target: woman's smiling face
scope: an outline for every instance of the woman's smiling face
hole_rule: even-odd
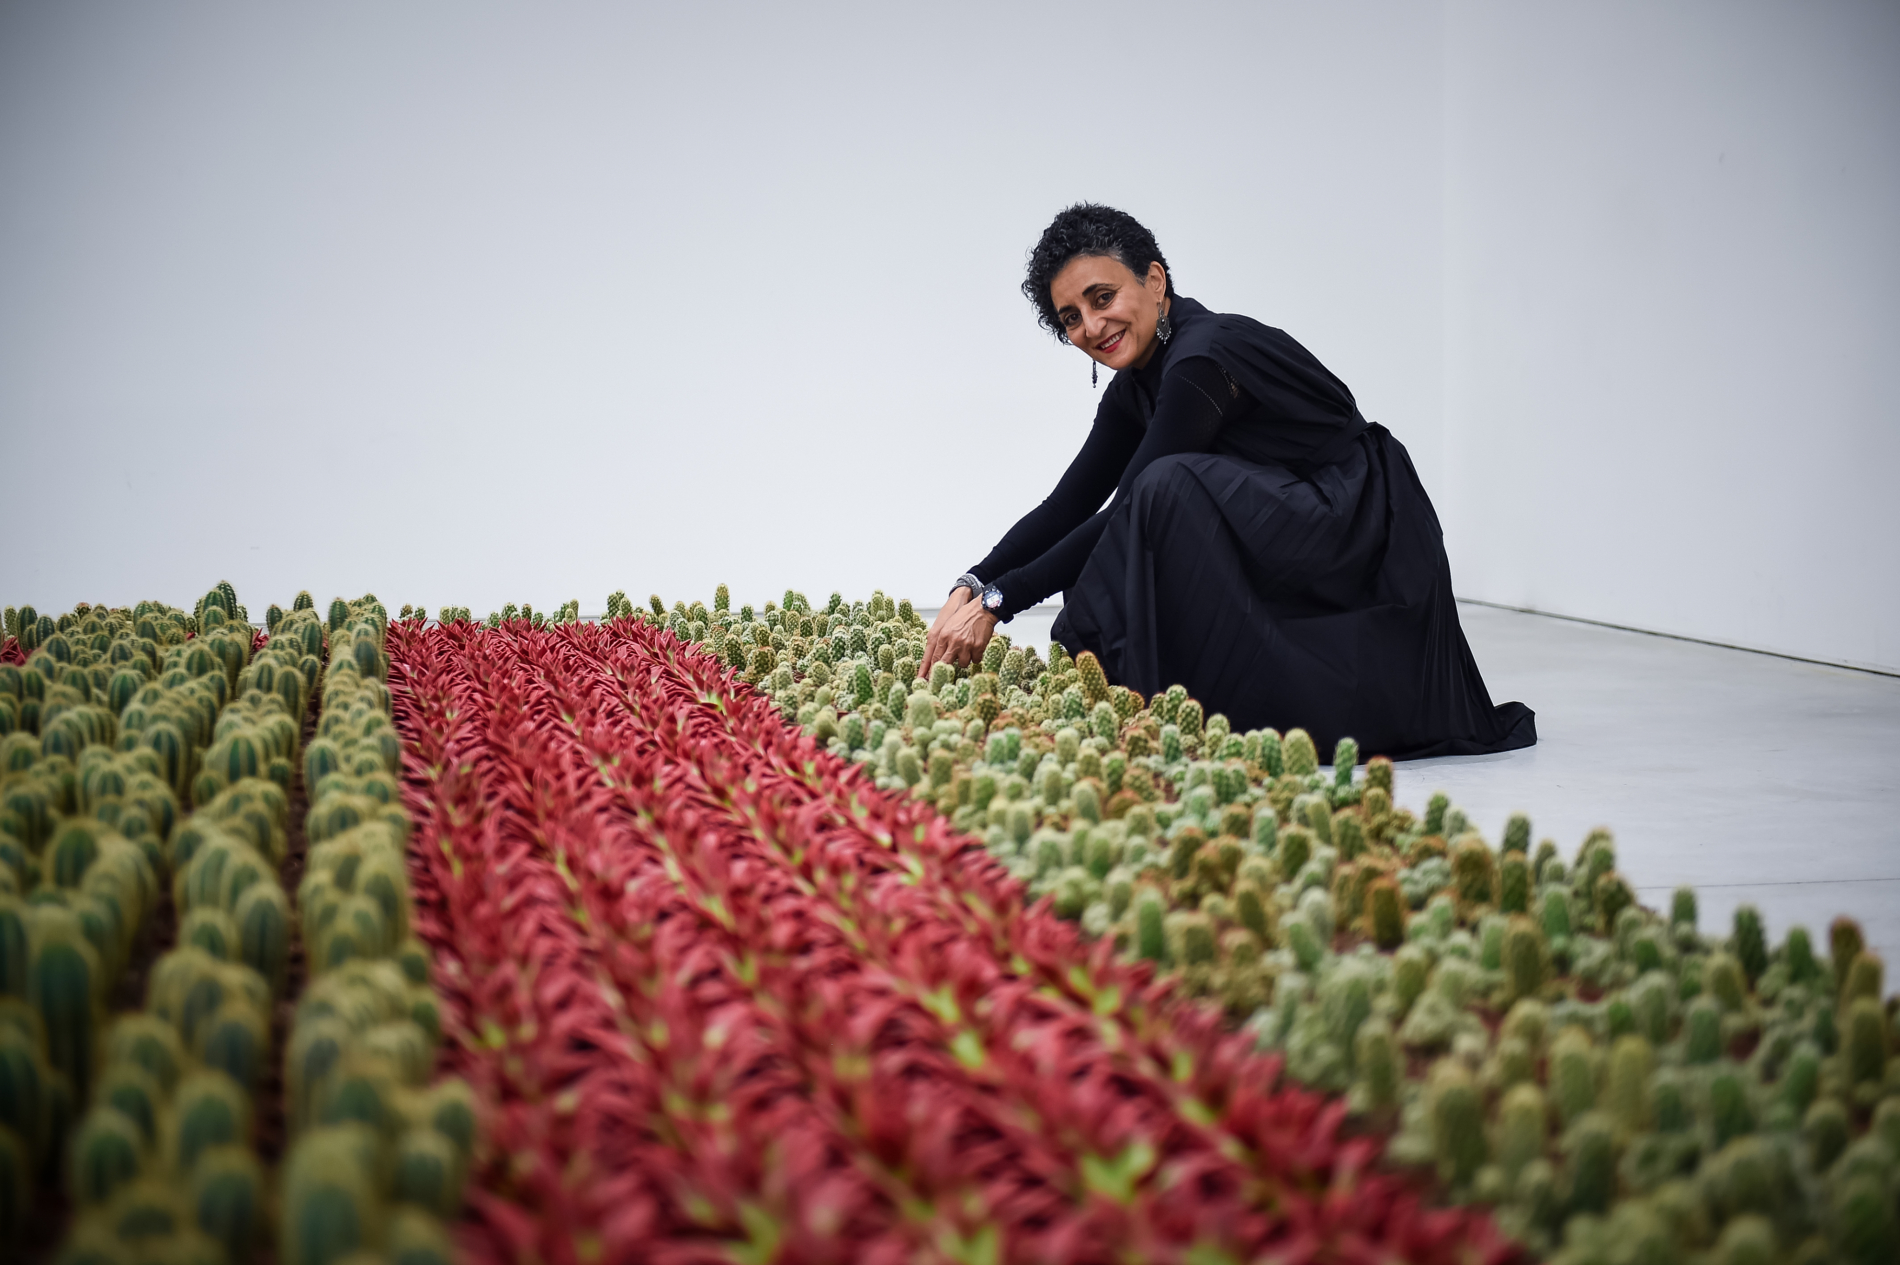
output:
[[[1146,364],[1158,343],[1156,335],[1157,316],[1168,309],[1166,272],[1158,261],[1150,264],[1146,278],[1138,276],[1112,256],[1080,255],[1067,262],[1051,283],[1050,292],[1060,328],[1069,341],[1105,367],[1115,370]]]

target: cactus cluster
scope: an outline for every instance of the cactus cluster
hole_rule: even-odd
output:
[[[313,931],[306,948],[317,983],[299,1003],[285,1073],[320,1115],[291,1124],[317,1140],[349,1130],[367,1085],[393,1077],[387,1098],[414,1123],[390,1140],[373,1237],[357,1244],[424,1261],[449,1258],[441,1218],[454,1215],[474,1133],[472,1101],[459,1083],[428,1088],[438,1024],[426,953],[407,933],[409,895],[400,852],[407,833],[391,775],[401,747],[389,719],[383,609],[372,597],[319,609],[307,593],[267,613],[268,640],[256,651],[246,612],[223,583],[185,613],[147,602],[131,610],[83,607],[55,621],[28,610],[25,662],[0,666],[0,1233],[16,1231],[43,1183],[64,1183],[76,1209],[62,1258],[76,1262],[154,1257],[237,1263],[265,1250],[280,1194],[250,1146],[256,1093],[270,1074],[272,1011],[286,992],[297,921],[282,885],[294,774],[307,776],[309,857],[299,898]],[[168,887],[177,917],[177,946],[151,964],[144,1010],[108,1020],[104,996],[128,964],[151,911]],[[301,1158],[283,1173],[286,1189],[321,1187],[322,1162]],[[304,748],[301,723],[320,680],[324,712],[317,738]],[[336,1069],[321,1052],[339,1022],[350,1028]],[[284,1244],[308,1239],[309,1196],[299,1196],[304,1231],[279,1226]]]
[[[907,602],[831,600],[821,612],[791,592],[758,615],[727,602],[609,607],[708,646],[836,754],[865,766],[881,787],[928,799],[1084,932],[1177,974],[1188,992],[1217,997],[1303,1083],[1343,1094],[1370,1126],[1394,1132],[1394,1154],[1434,1168],[1451,1197],[1489,1205],[1525,1245],[1571,1263],[1628,1259],[1893,1260],[1900,1251],[1900,1065],[1895,1010],[1853,924],[1838,922],[1823,953],[1800,927],[1771,948],[1757,912],[1745,906],[1726,940],[1699,935],[1693,892],[1679,892],[1667,917],[1638,906],[1608,831],[1593,831],[1568,862],[1517,813],[1494,848],[1447,797],[1435,794],[1421,816],[1395,804],[1392,765],[1342,741],[1327,772],[1304,731],[1236,733],[1177,686],[1149,700],[1108,683],[1093,655],[1017,648],[999,634],[974,670],[939,666],[918,679],[926,627]]]
[[[280,990],[291,931],[289,908],[277,875],[285,853],[290,764],[243,770],[276,778],[213,773],[233,734],[263,732],[266,750],[293,752],[315,661],[295,636],[281,636],[254,659],[246,614],[226,584],[202,598],[189,622],[146,605],[126,615],[191,634],[182,644],[144,636],[131,657],[104,650],[115,665],[158,660],[163,672],[145,684],[107,680],[107,698],[119,708],[118,751],[89,745],[78,756],[76,817],[61,826],[41,854],[41,877],[63,888],[82,865],[86,886],[101,866],[117,865],[140,885],[148,909],[168,876],[181,944],[152,963],[144,1010],[106,1021],[97,1005],[92,1009],[91,1066],[83,1079],[68,1074],[80,1112],[58,1161],[76,1213],[67,1241],[66,1259],[111,1259],[145,1251],[211,1260],[242,1260],[260,1243],[267,1203],[263,1170],[248,1146],[253,1094],[268,1069],[274,979]],[[126,966],[131,943],[108,944],[92,938],[98,979],[109,984]],[[133,830],[145,849],[101,834],[98,821],[123,831],[137,808],[147,824]],[[180,797],[195,799],[197,811],[173,824]],[[57,1066],[61,1045],[48,1026],[48,1051]],[[289,628],[314,617],[300,611]]]
[[[317,1265],[363,1251],[422,1264],[453,1259],[444,1224],[456,1216],[476,1139],[472,1096],[461,1081],[430,1084],[440,1032],[438,1003],[429,985],[430,954],[410,933],[410,892],[403,858],[409,830],[396,779],[402,749],[390,719],[384,611],[368,597],[332,619],[332,652],[322,683],[322,721],[303,758],[311,806],[304,826],[310,847],[296,898],[312,980],[296,1009],[285,1058],[286,1115],[294,1142],[282,1175],[279,1260]]]
[[[195,746],[207,739],[231,690],[221,665],[248,650],[248,635],[224,631],[224,606],[190,615],[152,602],[129,609],[82,605],[56,619],[26,608],[8,613],[25,662],[0,663],[0,976],[0,1238],[15,1233],[41,1187],[84,1178],[75,1162],[107,1177],[122,1168],[128,1139],[136,1156],[152,1143],[159,1120],[148,1086],[111,1065],[104,1043],[107,998],[139,949],[160,900]],[[133,1134],[91,1121],[90,1103],[120,1101],[140,1125]],[[188,736],[172,731],[172,745],[150,742],[149,721],[170,708],[188,715]]]

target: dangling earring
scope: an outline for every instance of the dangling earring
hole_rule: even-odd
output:
[[[1098,372],[1099,364],[1091,358],[1091,381],[1092,387],[1098,385]]]
[[[1157,313],[1156,336],[1164,345],[1170,340],[1172,335],[1171,323],[1167,314],[1158,304]]]

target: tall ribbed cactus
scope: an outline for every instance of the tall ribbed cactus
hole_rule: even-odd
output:
[[[96,1051],[98,996],[101,983],[97,953],[84,934],[77,916],[66,910],[44,907],[39,912],[34,929],[28,984],[29,998],[41,1016],[51,1065],[66,1076],[78,1101],[85,1102],[90,1098]]]

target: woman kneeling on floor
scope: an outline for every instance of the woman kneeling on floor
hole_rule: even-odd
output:
[[[1304,726],[1323,750],[1350,735],[1367,751],[1402,759],[1508,750],[1535,743],[1534,714],[1520,702],[1494,706],[1460,628],[1438,518],[1402,444],[1383,427],[1362,418],[1350,391],[1291,336],[1244,316],[1216,313],[1177,292],[1155,238],[1129,215],[1107,207],[1083,203],[1060,212],[1032,253],[1023,289],[1055,336],[1113,371],[1088,438],[1050,495],[1015,524],[990,553],[959,580],[929,633],[923,673],[939,658],[961,666],[978,660],[996,624],[1062,590],[1064,604],[1052,633],[1071,653],[1094,651],[1111,680],[1150,696],[1176,683],[1240,728]]]

